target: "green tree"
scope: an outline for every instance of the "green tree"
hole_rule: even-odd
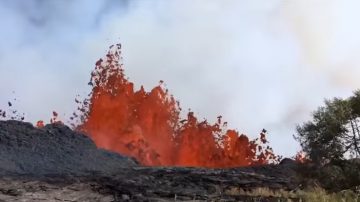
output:
[[[294,138],[299,141],[303,149],[311,160],[317,163],[324,163],[330,161],[340,160],[352,157],[360,157],[360,98],[360,91],[356,91],[353,96],[347,99],[335,98],[331,100],[326,100],[324,106],[320,107],[313,113],[312,120],[297,126],[297,133]]]

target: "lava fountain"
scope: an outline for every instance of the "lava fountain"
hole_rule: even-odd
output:
[[[87,133],[99,147],[134,157],[143,165],[152,166],[183,166],[217,168],[233,167],[265,164],[278,160],[267,143],[264,130],[257,139],[251,140],[245,135],[240,135],[237,131],[226,129],[226,122],[222,122],[221,116],[216,123],[211,124],[206,121],[201,121],[190,111],[184,119],[180,115],[181,109],[179,104],[163,85],[163,81],[147,93],[142,86],[139,90],[134,90],[134,84],[127,79],[124,72],[121,55],[121,45],[112,46],[105,57],[96,62],[95,70],[92,72],[90,84],[92,88],[89,98],[82,102],[77,101],[80,105],[80,114],[75,113],[73,118],[81,117],[81,124],[77,126],[77,129]]]

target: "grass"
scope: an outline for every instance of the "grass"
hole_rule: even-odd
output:
[[[250,190],[245,190],[241,188],[232,188],[224,192],[226,195],[235,196],[244,196],[258,198],[271,198],[275,199],[274,201],[285,201],[290,202],[294,201],[311,202],[360,202],[360,195],[353,192],[354,191],[346,190],[336,193],[328,193],[321,188],[315,188],[311,190],[299,190],[295,191],[277,190],[272,190],[268,188],[264,187],[265,188],[258,188]],[[256,201],[256,199],[253,200]]]
[[[357,194],[350,190],[345,190],[337,193],[333,193],[329,194],[324,190],[320,188],[315,188],[314,190],[300,193],[299,195],[302,199],[303,197],[305,201],[309,201],[329,202],[360,202],[360,198],[359,194]]]

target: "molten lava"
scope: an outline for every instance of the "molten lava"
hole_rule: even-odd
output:
[[[42,128],[45,127],[44,121],[40,120],[38,121],[37,122],[35,126],[38,128]]]
[[[301,163],[306,163],[311,162],[309,158],[308,157],[307,155],[306,157],[306,153],[302,151],[301,151],[297,152],[297,153],[294,158],[296,162]]]
[[[81,113],[81,122],[78,129],[89,134],[99,147],[114,151],[134,157],[143,165],[156,166],[179,166],[210,167],[214,168],[244,166],[263,164],[278,160],[270,147],[266,146],[265,129],[258,139],[252,140],[234,130],[226,130],[226,123],[222,123],[220,116],[215,124],[211,124],[206,121],[199,121],[191,111],[184,120],[180,116],[181,109],[177,100],[162,86],[162,82],[147,93],[142,86],[139,90],[134,90],[134,85],[125,76],[123,67],[121,63],[121,54],[120,45],[111,46],[106,57],[97,61],[95,69],[92,73],[90,83],[93,87],[92,92],[89,99],[84,101],[79,109]],[[73,118],[79,117],[75,113]]]

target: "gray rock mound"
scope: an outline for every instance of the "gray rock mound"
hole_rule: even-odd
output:
[[[126,167],[134,166],[137,164],[131,158],[125,157],[118,154],[100,149],[99,150],[90,138],[83,134],[75,132],[66,126],[61,124],[56,124],[46,125],[43,129],[35,128],[32,124],[16,121],[0,121],[0,174],[4,175],[15,174],[48,175],[46,174],[64,174],[85,175],[91,173],[98,173],[110,174]]]

